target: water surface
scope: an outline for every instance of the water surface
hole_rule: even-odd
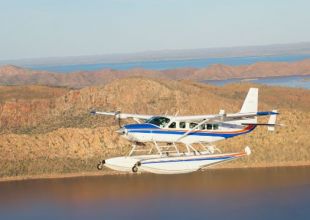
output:
[[[30,66],[31,68],[39,70],[43,70],[62,73],[66,73],[76,71],[90,71],[108,68],[119,70],[126,70],[134,68],[141,68],[155,70],[160,70],[182,68],[201,68],[209,66],[213,64],[222,64],[234,66],[241,65],[245,65],[252,64],[258,62],[290,62],[299,61],[305,59],[310,59],[310,54],[306,54],[304,55],[271,56],[249,57],[237,57],[215,58],[201,59],[179,60],[146,61],[140,62],[114,63],[83,64],[70,65],[54,66]],[[310,89],[310,76],[284,76],[282,77],[274,77],[258,78],[251,81],[251,82],[261,84],[292,87]],[[228,79],[226,80],[207,80],[204,82],[221,86],[230,83],[239,82],[243,79]]]
[[[306,75],[308,76],[291,76],[271,77],[258,78],[248,79],[237,79],[237,78],[222,80],[207,80],[203,81],[203,82],[219,86],[223,86],[227,84],[233,83],[246,82],[261,84],[273,86],[281,86],[286,87],[301,88],[310,89],[310,75]]]
[[[291,62],[298,61],[310,58],[310,54],[305,54],[303,55],[265,56],[256,56],[236,57],[214,58],[195,59],[177,60],[171,60],[149,61],[132,62],[114,63],[107,63],[85,64],[64,65],[52,66],[45,65],[39,66],[25,66],[38,70],[43,70],[62,73],[68,72],[81,71],[90,71],[108,68],[118,70],[126,70],[134,68],[141,68],[155,70],[161,70],[181,68],[201,68],[209,66],[213,64],[222,64],[234,66],[241,65],[247,65],[252,64],[258,62]]]
[[[268,169],[218,170],[212,170],[184,175],[173,175],[169,176],[148,174],[75,178],[69,179],[36,180],[9,182],[0,183],[0,219],[116,219],[132,219],[136,220],[155,219],[265,219],[309,219],[310,213],[310,168],[273,168]]]

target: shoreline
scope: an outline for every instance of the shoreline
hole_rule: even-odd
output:
[[[36,175],[15,176],[9,177],[0,177],[0,183],[6,182],[17,181],[41,180],[60,179],[64,179],[84,177],[90,177],[109,176],[132,175],[137,175],[138,174],[117,171],[112,170],[107,168],[106,170],[100,171],[93,171],[73,173],[56,173]],[[201,172],[205,172],[208,170],[216,170],[239,169],[260,169],[283,168],[294,168],[292,167],[299,168],[297,167],[302,168],[309,167],[310,169],[310,162],[303,162],[299,163],[293,163],[295,164],[287,163],[281,163],[265,165],[261,164],[247,166],[233,165],[220,167],[214,166],[216,167],[211,167],[201,170]],[[139,172],[138,175],[141,174]],[[198,172],[200,171],[195,171]]]

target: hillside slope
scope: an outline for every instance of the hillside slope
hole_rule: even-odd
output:
[[[138,78],[140,77],[115,80],[105,86],[88,87],[78,90],[69,90],[56,93],[52,87],[48,89],[52,95],[41,97],[25,98],[17,92],[20,87],[13,88],[9,99],[1,99],[0,106],[0,163],[1,169],[0,176],[12,176],[37,174],[78,172],[96,170],[95,166],[98,160],[114,155],[120,155],[126,153],[129,148],[129,142],[119,137],[115,131],[117,127],[113,119],[108,117],[92,116],[88,114],[89,110],[95,108],[99,110],[113,110],[120,109],[124,112],[147,114],[163,114],[167,112],[171,114],[210,114],[217,113],[219,109],[224,109],[228,112],[238,112],[249,87],[258,85],[242,84],[228,85],[224,87],[219,87],[187,81],[181,81]],[[253,148],[253,154],[249,158],[222,165],[226,167],[293,165],[310,164],[309,130],[310,126],[310,90],[275,87],[259,86],[260,90],[260,110],[280,109],[279,121],[287,126],[280,128],[273,133],[268,133],[266,128],[259,128],[250,134],[218,143],[223,152],[243,149],[248,144]]]

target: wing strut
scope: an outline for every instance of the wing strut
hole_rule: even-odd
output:
[[[203,124],[210,120],[211,119],[206,119],[204,120],[199,123],[194,127],[186,132],[179,138],[178,138],[176,142],[177,142],[185,137],[197,128]]]

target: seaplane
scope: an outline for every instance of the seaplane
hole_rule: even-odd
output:
[[[267,111],[258,111],[258,88],[250,88],[239,113],[227,113],[221,109],[218,114],[208,115],[191,115],[187,116],[171,115],[148,115],[121,113],[120,111],[112,112],[105,112],[93,110],[91,114],[98,115],[113,116],[120,122],[121,119],[133,119],[135,123],[128,124],[121,126],[116,132],[128,140],[132,143],[132,147],[128,155],[106,159],[101,161],[97,166],[100,171],[104,166],[114,170],[128,172],[147,172],[159,174],[173,174],[188,173],[204,169],[223,162],[230,161],[250,155],[251,151],[250,147],[246,146],[243,151],[232,153],[223,153],[212,143],[246,134],[253,131],[258,126],[267,126],[269,131],[275,131],[277,110]],[[257,116],[269,116],[268,123],[257,123]]]

